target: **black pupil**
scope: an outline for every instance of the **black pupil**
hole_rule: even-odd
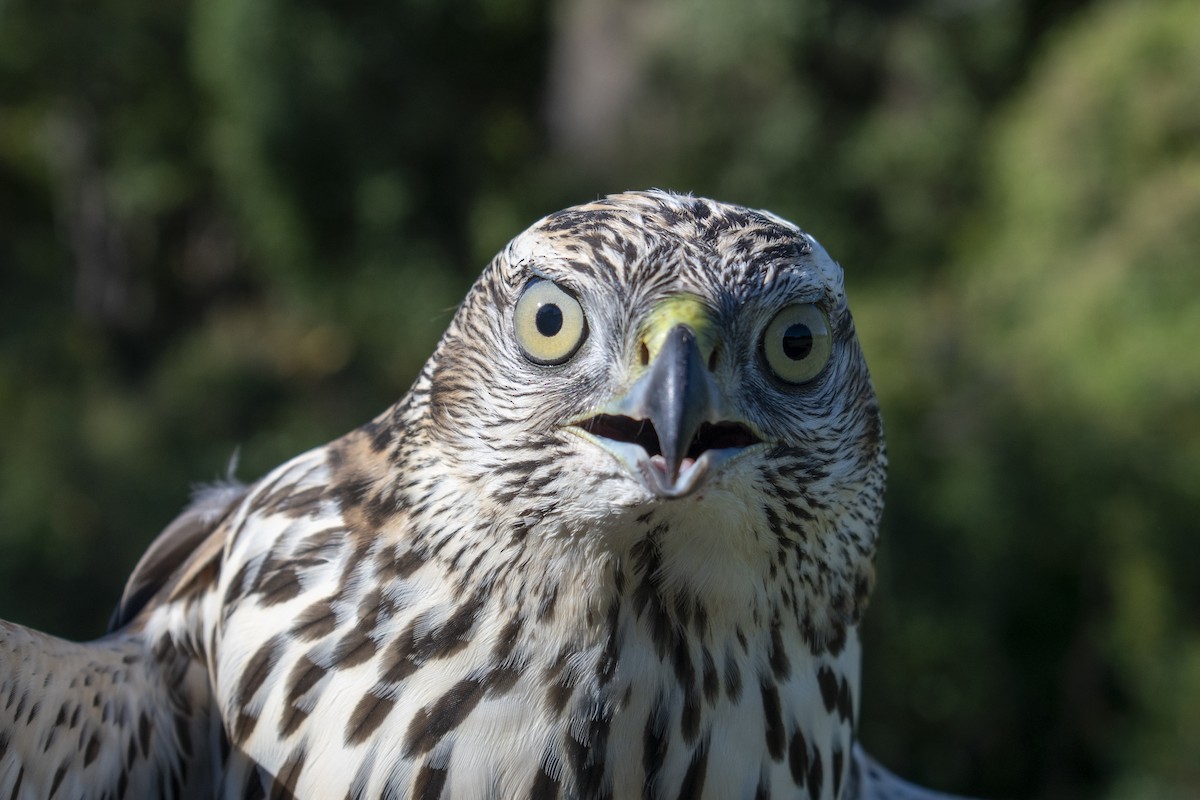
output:
[[[547,303],[540,306],[536,313],[535,322],[538,332],[547,338],[555,336],[561,331],[563,324],[563,313],[557,304]]]
[[[810,327],[801,323],[797,323],[787,327],[782,340],[782,348],[785,355],[793,361],[798,361],[804,358],[812,351],[813,343],[813,337]]]

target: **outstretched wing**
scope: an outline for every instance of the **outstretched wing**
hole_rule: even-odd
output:
[[[186,798],[211,796],[212,777],[208,757],[210,732],[211,710],[207,677],[202,663],[156,651],[138,635],[109,637],[89,644],[73,643],[0,621],[0,796],[8,798]]]
[[[212,583],[218,568],[223,528],[220,524],[246,493],[242,486],[227,486],[205,492],[156,539],[133,573],[105,638],[89,643],[73,643],[0,620],[0,797],[28,800],[51,798],[210,798],[219,782],[221,725],[216,716],[206,664],[194,644],[195,631],[186,630],[189,602]],[[183,630],[145,627],[147,613],[164,605],[178,604]]]

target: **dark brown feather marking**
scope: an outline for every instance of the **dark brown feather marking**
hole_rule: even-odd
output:
[[[315,516],[320,513],[322,503],[326,494],[326,487],[322,485],[311,486],[296,492],[290,483],[282,488],[275,494],[256,505],[264,509],[267,513],[284,515],[296,519],[308,516]]]
[[[419,710],[414,716],[407,731],[405,741],[405,757],[409,758],[429,752],[445,734],[457,727],[475,707],[483,695],[484,687],[480,679],[462,679],[431,706]]]
[[[619,601],[614,601],[609,607],[606,617],[606,627],[605,644],[601,657],[597,663],[597,678],[600,686],[605,686],[610,682],[616,671],[620,655],[620,626],[619,628],[621,605]]]
[[[376,641],[369,635],[369,631],[355,626],[335,645],[331,658],[331,669],[344,669],[353,667],[365,662],[374,656],[378,648]]]
[[[144,710],[139,716],[137,729],[138,735],[137,741],[143,756],[148,756],[150,752],[150,739],[152,731],[151,724],[149,717]]]
[[[561,787],[557,779],[553,778],[546,772],[544,763],[536,776],[532,785],[530,793],[530,800],[556,800],[559,796]]]
[[[50,789],[49,798],[53,798],[57,792],[68,770],[68,763],[64,762],[58,767],[53,776]]]
[[[565,743],[566,758],[574,777],[576,788],[581,796],[598,800],[606,800],[611,796],[611,791],[603,791],[604,776],[606,763],[605,756],[607,749],[612,716],[611,709],[598,712],[587,724],[582,732],[568,731]]]
[[[822,698],[826,711],[833,712],[837,705],[839,688],[837,677],[831,668],[823,665],[818,671],[817,678]]]
[[[841,792],[841,787],[843,780],[844,755],[841,749],[835,747],[832,754],[831,765],[833,788],[834,797],[839,797]]]
[[[268,794],[269,800],[295,800],[295,792],[298,781],[306,763],[307,751],[303,746],[298,746],[289,756],[280,774],[272,781]]]
[[[267,562],[260,573],[255,585],[255,592],[259,597],[260,602],[263,606],[267,607],[288,601],[298,596],[302,590],[298,574],[295,566],[290,564],[277,564],[273,562]]]
[[[798,787],[803,787],[807,778],[809,755],[807,742],[801,730],[797,728],[790,740],[788,751],[788,759],[790,771],[794,781]]]
[[[790,674],[791,666],[783,643],[780,620],[776,619],[771,630],[771,639],[769,659],[775,679],[782,681],[787,679]]]
[[[839,717],[844,721],[849,721],[853,720],[854,714],[854,702],[852,690],[848,681],[844,675],[840,682],[837,705]]]
[[[336,616],[328,600],[320,600],[311,605],[299,614],[290,632],[301,641],[313,641],[326,636],[336,628]]]
[[[736,659],[731,653],[727,653],[726,657],[725,674],[725,692],[731,702],[736,704],[741,701],[742,687],[742,681],[740,669]]]
[[[422,619],[424,615],[419,615],[411,624],[397,636],[385,650],[380,662],[381,676],[379,681],[383,684],[393,684],[401,682],[415,671],[419,664],[413,656],[415,623]]]
[[[712,654],[707,647],[702,647],[702,679],[705,698],[709,704],[714,704],[718,700],[720,692],[720,680]]]
[[[381,661],[381,682],[386,684],[399,683],[428,661],[448,657],[465,647],[468,642],[466,635],[475,625],[483,600],[476,595],[461,606],[442,624],[420,635],[415,631],[427,624],[427,616],[423,614],[417,616],[387,648]]]
[[[236,607],[236,601],[244,595],[247,589],[250,574],[255,565],[255,561],[247,561],[241,565],[230,581],[222,601],[222,608],[229,610]]]
[[[414,782],[412,797],[416,800],[436,800],[441,796],[447,777],[447,771],[443,768],[434,768],[428,760],[423,765]]]
[[[345,736],[347,744],[360,744],[376,731],[395,706],[395,699],[379,693],[374,689],[363,696],[352,713],[347,725]]]
[[[690,745],[694,743],[699,731],[701,712],[701,704],[698,693],[691,686],[685,689],[684,700],[681,716],[681,731],[685,744]]]
[[[783,758],[785,733],[783,726],[778,688],[764,678],[761,683],[761,693],[766,725],[765,734],[768,751],[774,760],[779,761]]]
[[[306,655],[297,661],[288,679],[288,687],[279,725],[279,730],[282,737],[289,737],[309,715],[309,711],[300,707],[296,702],[318,683],[328,671],[313,661],[310,655]]]
[[[189,715],[178,712],[172,715],[174,728],[180,752],[186,760],[193,755],[193,746]]]
[[[498,637],[492,655],[492,661],[498,665],[505,663],[513,651],[523,626],[523,620],[518,616],[514,616],[505,626]]]
[[[708,745],[706,741],[694,751],[687,770],[684,776],[678,796],[680,800],[699,800],[703,795],[708,759]]]
[[[397,579],[406,579],[421,566],[425,563],[426,559],[415,551],[410,549],[398,556],[389,559],[380,565],[380,575],[388,574]]]
[[[646,724],[643,734],[643,767],[645,776],[643,788],[643,800],[654,800],[653,789],[665,759],[668,747],[668,739],[666,727],[668,714],[668,705],[666,697],[660,696]]]
[[[234,696],[234,708],[238,711],[233,731],[235,742],[243,744],[252,732],[257,722],[257,715],[251,715],[248,709],[255,696],[270,674],[278,660],[278,656],[284,644],[284,635],[278,635],[265,642],[248,661]]]
[[[259,769],[248,770],[242,790],[242,794],[240,800],[265,800],[265,793],[264,784],[270,779]]]
[[[310,690],[327,672],[326,668],[314,662],[311,653],[300,658],[294,667],[288,680],[288,687],[286,698],[288,703],[294,702]]]
[[[811,754],[809,769],[807,777],[807,784],[809,793],[811,800],[819,800],[823,791],[824,772],[821,754],[819,748],[814,748]]]

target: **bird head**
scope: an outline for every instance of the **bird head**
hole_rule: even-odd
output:
[[[464,301],[427,369],[426,426],[437,433],[442,460],[463,487],[486,500],[480,513],[535,521],[545,530],[579,536],[582,530],[618,552],[658,530],[658,547],[681,581],[714,580],[741,565],[755,582],[783,563],[780,548],[790,551],[812,593],[855,616],[871,582],[875,535],[882,504],[885,458],[878,408],[846,302],[841,269],[812,237],[775,215],[689,196],[649,192],[617,195],[550,215],[513,240],[490,264]]]

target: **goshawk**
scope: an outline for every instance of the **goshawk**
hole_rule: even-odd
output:
[[[407,395],[367,425],[286,463],[252,484],[210,488],[160,535],[135,569],[107,637],[80,645],[0,622],[0,797],[7,798],[796,798],[931,798],[880,769],[855,745],[860,659],[858,628],[870,593],[886,473],[880,413],[847,306],[841,270],[812,237],[773,214],[662,191],[618,195],[549,215],[512,241],[483,271]]]

